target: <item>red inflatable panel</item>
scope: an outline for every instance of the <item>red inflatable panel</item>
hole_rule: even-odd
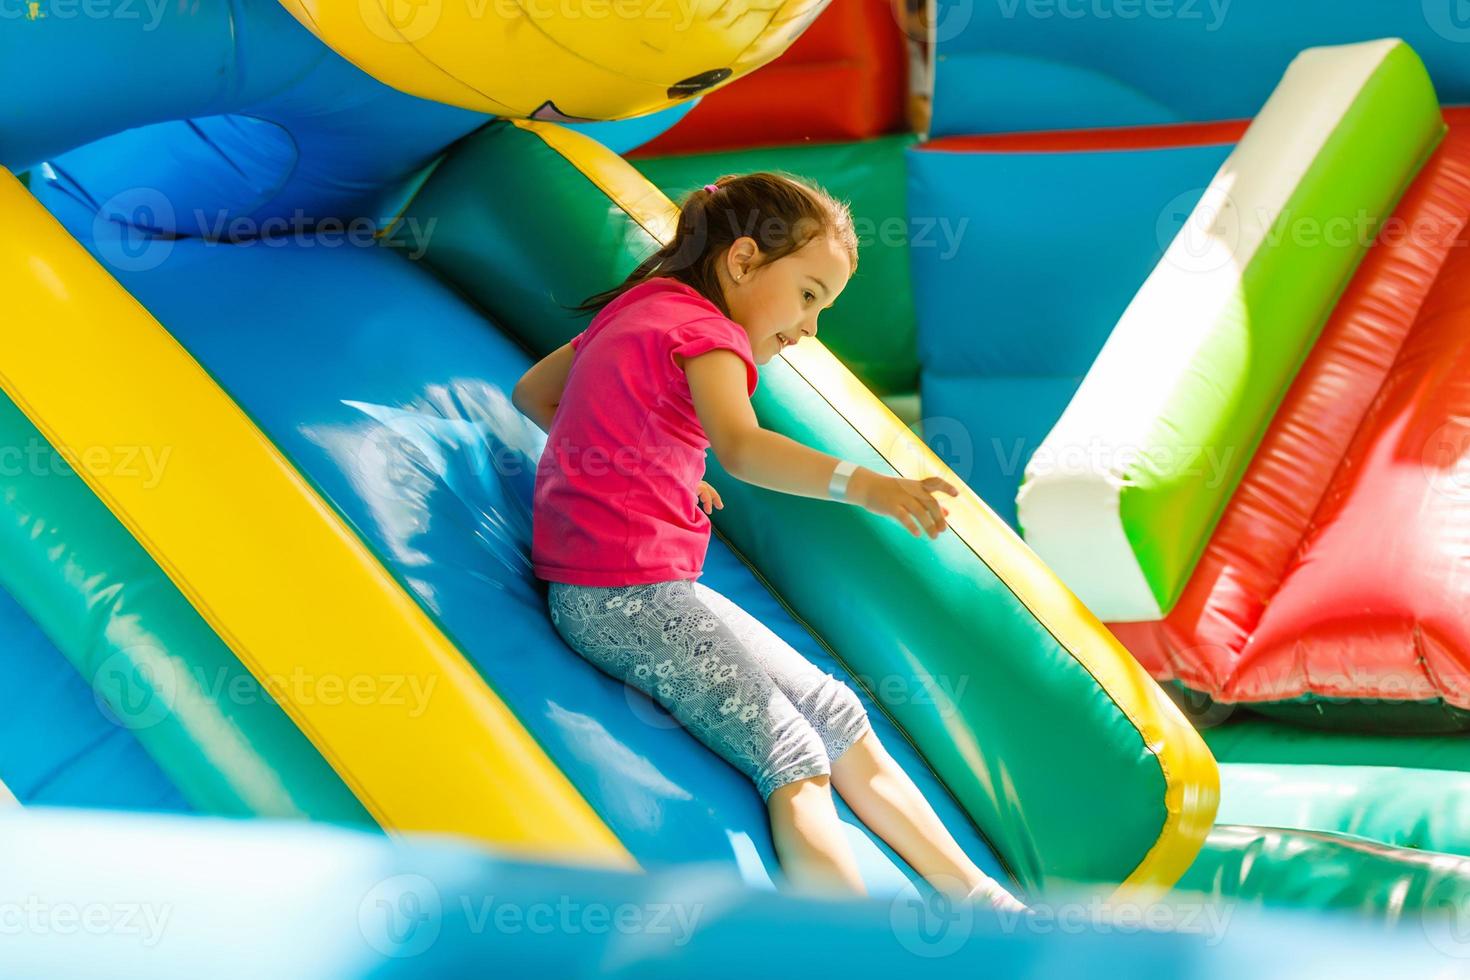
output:
[[[893,12],[893,0],[835,0],[781,57],[751,74],[709,94],[679,123],[635,152],[632,156],[657,156],[810,142],[850,142],[906,129],[907,41]]]
[[[1470,682],[1463,656],[1470,652],[1470,636],[1461,620],[1470,597],[1470,481],[1460,460],[1470,442],[1470,258],[1463,235],[1470,212],[1470,116],[1450,111],[1451,132],[1374,244],[1280,408],[1177,607],[1162,623],[1109,624],[1111,629],[1159,679],[1172,679],[1226,702],[1275,702],[1310,694],[1417,701],[1445,696],[1457,704],[1470,704]]]
[[[1034,153],[1169,148],[1237,143],[1248,127],[1250,120],[1095,129],[1023,132],[942,137],[924,142],[925,151]]]
[[[1280,700],[1308,692],[1336,697],[1423,700],[1439,698],[1458,708],[1470,707],[1470,449],[1470,241],[1461,236],[1385,384],[1331,482],[1308,535],[1249,642],[1229,684],[1237,700]]]

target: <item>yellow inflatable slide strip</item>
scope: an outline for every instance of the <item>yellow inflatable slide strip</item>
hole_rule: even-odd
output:
[[[672,240],[677,231],[681,209],[628,162],[592,138],[561,125],[525,120],[511,120],[515,126],[536,136],[576,168],[655,241],[664,244]]]
[[[482,678],[342,520],[169,333],[78,244],[10,174],[0,171],[0,207],[9,232],[0,239],[0,293],[7,309],[0,341],[0,385],[54,445],[71,449],[87,484],[141,543],[250,671],[262,682],[386,830],[459,833],[524,858],[630,868],[632,857]],[[148,447],[167,462],[161,479],[107,463],[120,451]]]
[[[914,480],[937,474],[961,489],[959,498],[945,498],[950,526],[1102,688],[1139,732],[1146,748],[1156,756],[1165,781],[1165,818],[1155,843],[1123,885],[1126,891],[1155,891],[1173,886],[1194,859],[1213,823],[1218,804],[1219,778],[1216,762],[1196,730],[1111,633],[1013,531],[823,345],[813,339],[780,354],[900,475]],[[658,242],[666,242],[675,230],[679,208],[624,160],[589,137],[553,124],[518,121],[516,125],[535,134],[577,168]]]

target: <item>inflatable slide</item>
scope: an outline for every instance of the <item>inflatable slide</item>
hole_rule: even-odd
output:
[[[555,305],[623,274],[669,225],[672,204],[617,157],[587,137],[545,124],[494,122],[426,165],[409,152],[477,121],[393,92],[321,50],[292,86],[284,65],[263,100],[297,161],[244,155],[238,142],[266,109],[207,125],[144,121],[175,111],[171,90],[149,107],[139,86],[126,131],[39,162],[24,156],[78,137],[79,124],[31,109],[40,135],[17,142],[7,159],[32,166],[27,184],[5,178],[7,291],[13,311],[0,378],[9,402],[7,440],[42,462],[7,473],[8,590],[55,649],[38,652],[71,661],[193,809],[452,832],[530,854],[623,866],[717,858],[764,882],[774,867],[762,809],[736,772],[557,643],[526,560],[530,479],[543,439],[506,398],[533,352],[561,343],[578,325]],[[857,510],[773,497],[724,479],[727,512],[709,578],[824,666],[887,696],[870,707],[894,747],[980,863],[1027,884],[1063,880],[1168,885],[1195,855],[1214,805],[1214,770],[1198,738],[1103,628],[973,499],[945,541],[926,545]],[[769,370],[761,410],[768,424],[888,470],[916,473],[939,465],[832,357],[819,351]],[[353,136],[368,118],[401,118],[380,158],[319,190],[304,172],[331,162],[313,105],[330,96],[347,107],[381,103],[340,123]],[[234,37],[293,54],[316,42],[277,8],[251,4]],[[341,216],[371,196],[359,184],[367,167],[408,191],[365,240]],[[911,874],[853,821],[873,888],[894,890]],[[1078,793],[1110,812],[1107,848],[1078,834]],[[175,17],[163,33],[216,29],[240,14],[206,6]],[[307,229],[270,220],[320,190],[319,216]],[[218,184],[219,203],[200,223],[199,195]],[[108,772],[125,798],[139,772]],[[425,136],[422,116],[455,124]],[[969,637],[992,637],[983,658]],[[46,747],[44,715],[31,744]]]
[[[119,889],[194,911],[149,959],[129,959],[117,932],[59,947],[44,929],[24,936],[24,963],[33,974],[81,973],[90,956],[112,959],[121,974],[193,976],[212,951],[216,972],[358,975],[392,966],[450,973],[489,950],[537,969],[700,970],[777,922],[797,923],[869,970],[921,956],[892,911],[933,897],[921,879],[844,805],[840,809],[874,903],[806,903],[783,895],[765,811],[752,786],[654,705],[566,650],[547,619],[542,586],[529,572],[531,479],[546,437],[510,405],[509,390],[533,360],[582,329],[567,306],[619,279],[668,234],[676,205],[608,145],[639,142],[659,129],[650,116],[615,131],[597,122],[653,112],[670,125],[689,101],[774,57],[822,11],[822,2],[700,6],[675,43],[654,20],[462,20],[446,5],[377,18],[338,4],[170,6],[146,32],[117,18],[66,22],[37,14],[5,28],[31,32],[0,61],[14,76],[47,79],[0,121],[0,627],[8,647],[0,776],[20,811],[0,821],[0,871],[35,895],[116,900]],[[723,498],[704,578],[860,695],[889,748],[966,851],[986,871],[1041,898],[1052,891],[1216,910],[1240,902],[1355,909],[1372,922],[1433,919],[1470,894],[1470,864],[1332,832],[1215,825],[1219,772],[1199,733],[1097,617],[1017,535],[971,491],[951,504],[951,532],[932,542],[852,506],[775,494],[736,482],[708,461]],[[839,358],[818,342],[788,351],[764,368],[754,404],[762,425],[882,472],[954,475]],[[634,952],[475,928],[446,900],[506,888],[525,904],[556,892],[633,900],[686,885],[685,900],[729,909],[687,950],[657,943]],[[988,922],[963,955],[1021,971],[1081,963],[1095,943],[1133,974],[1205,963],[1201,936],[1061,945]],[[1358,967],[1424,957],[1412,935],[1361,952],[1336,923],[1286,917],[1243,929],[1209,969],[1268,964],[1289,927],[1316,959]],[[363,907],[422,908],[442,931],[464,930],[427,950],[393,929],[385,939],[361,921]],[[1380,59],[1407,78],[1413,65],[1396,47]],[[75,844],[81,838],[120,857],[114,864]],[[139,71],[115,78],[106,66],[136,59]]]

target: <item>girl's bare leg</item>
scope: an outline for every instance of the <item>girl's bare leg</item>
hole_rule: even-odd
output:
[[[799,892],[828,895],[866,895],[866,890],[831,795],[830,777],[823,775],[790,782],[774,790],[767,801],[774,842],[784,873]]]
[[[922,793],[870,730],[849,747],[832,765],[832,785],[862,821],[900,854],[910,866],[938,889],[961,899],[971,896],[1011,908],[1025,907],[1018,902],[1011,906],[1004,888],[977,867],[954,840]]]

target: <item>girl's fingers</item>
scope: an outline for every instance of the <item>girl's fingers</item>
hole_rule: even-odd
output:
[[[944,526],[944,513],[943,509],[936,499],[928,492],[920,491],[911,498],[918,506],[926,527],[933,530],[936,535]]]
[[[916,501],[911,499],[907,504],[908,511],[917,522],[920,529],[921,536],[925,534],[932,538],[936,533],[934,521],[927,509]]]
[[[927,493],[923,495],[923,503],[937,525],[942,527],[943,523],[943,509],[936,498]]]
[[[907,530],[917,537],[921,536],[922,532],[914,519],[906,509],[900,508],[897,517]]]
[[[948,493],[952,496],[958,496],[958,489],[941,477],[934,476],[927,478],[922,482],[925,489],[937,491],[942,490]]]

